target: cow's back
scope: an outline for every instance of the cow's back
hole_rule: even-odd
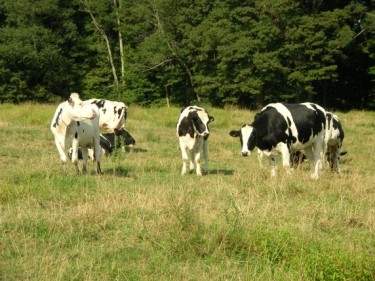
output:
[[[85,103],[89,103],[94,104],[98,107],[100,115],[99,122],[99,126],[102,133],[113,133],[115,129],[121,129],[125,125],[127,114],[127,109],[126,105],[122,102],[106,100],[102,99],[90,99],[85,101]]]
[[[262,111],[267,112],[272,117],[268,117],[268,123],[266,123],[269,129],[269,131],[275,134],[276,141],[285,141],[292,150],[300,150],[314,143],[316,138],[321,138],[324,133],[326,121],[326,113],[324,109],[318,105],[311,103],[292,104],[284,103],[274,103],[266,106]]]

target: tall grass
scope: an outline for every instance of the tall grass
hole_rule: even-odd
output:
[[[271,178],[267,163],[261,170],[255,155],[245,158],[240,155],[240,143],[229,136],[228,132],[251,120],[255,113],[244,110],[208,108],[209,113],[215,117],[209,142],[210,173],[202,177],[191,174],[180,176],[182,162],[174,127],[181,109],[130,107],[127,128],[137,140],[137,146],[129,152],[118,151],[110,157],[103,159],[102,166],[104,175],[95,176],[95,165],[90,164],[88,175],[76,175],[72,164],[68,165],[68,173],[64,175],[49,127],[55,105],[0,105],[0,279],[5,280],[371,280],[375,279],[375,150],[375,113],[358,111],[338,114],[342,121],[346,135],[343,148],[349,153],[342,157],[342,174],[335,174],[326,169],[318,181],[311,180],[308,166],[304,165],[289,176],[279,167],[277,178]]]

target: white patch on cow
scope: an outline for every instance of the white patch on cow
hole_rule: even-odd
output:
[[[251,153],[248,149],[248,141],[253,130],[253,127],[249,125],[246,125],[241,128],[242,139],[243,139],[241,154],[244,156],[247,156],[251,154]]]

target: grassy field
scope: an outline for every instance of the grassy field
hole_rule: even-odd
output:
[[[342,175],[325,170],[318,181],[311,180],[308,165],[304,165],[289,176],[280,167],[277,178],[271,178],[268,163],[260,170],[256,155],[241,157],[239,140],[230,137],[228,132],[253,119],[254,112],[232,108],[224,109],[207,108],[214,117],[209,144],[210,173],[202,177],[191,174],[180,176],[181,160],[175,128],[180,109],[130,107],[127,128],[137,140],[137,146],[130,152],[119,152],[102,160],[103,176],[94,175],[95,166],[90,162],[88,175],[76,175],[73,164],[68,163],[68,174],[64,175],[49,127],[56,105],[7,105],[0,105],[0,280],[375,280],[375,112],[354,111],[336,114],[341,118],[345,131],[344,150],[349,152],[342,159]]]

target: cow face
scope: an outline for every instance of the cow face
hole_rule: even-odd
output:
[[[119,146],[123,143],[127,146],[131,147],[136,144],[136,143],[135,139],[131,136],[127,130],[123,128],[119,129],[115,129],[115,133],[117,137],[118,143],[119,141]]]
[[[181,137],[181,136],[190,135],[191,138],[195,138],[195,136],[201,136],[207,139],[210,134],[208,124],[213,121],[214,121],[214,117],[210,116],[204,109],[196,106],[190,106],[182,110],[180,117],[177,123],[177,135]]]
[[[251,151],[255,148],[256,142],[256,132],[255,132],[253,127],[249,125],[243,125],[243,126],[240,130],[236,131],[237,130],[232,130],[229,134],[233,137],[239,137],[240,139],[242,150],[241,148],[241,153],[243,156],[247,156],[251,154]]]
[[[188,114],[191,119],[195,128],[196,133],[199,135],[207,138],[209,135],[209,129],[208,124],[214,120],[214,118],[208,114],[205,110],[196,110],[198,111],[193,111]]]
[[[92,105],[83,103],[80,99],[78,94],[76,93],[72,93],[68,101],[67,113],[72,120],[81,121],[85,120],[86,119],[91,119],[95,118],[96,114],[96,113]]]

